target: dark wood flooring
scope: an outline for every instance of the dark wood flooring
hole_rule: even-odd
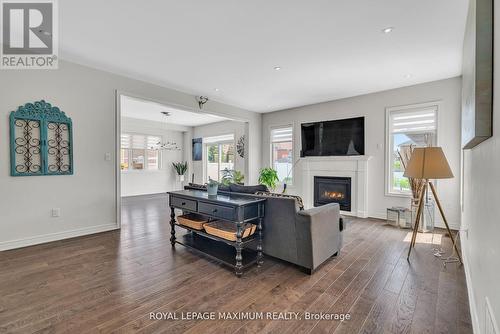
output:
[[[420,235],[409,265],[406,259],[409,231],[386,226],[381,220],[348,218],[344,247],[339,257],[331,259],[310,277],[296,267],[267,257],[261,269],[253,268],[240,279],[236,278],[231,270],[179,246],[173,251],[169,242],[170,230],[166,198],[161,195],[124,199],[122,230],[46,244],[0,253],[0,333],[133,333],[327,333],[472,333],[463,267],[453,264],[445,267],[432,254],[430,235]],[[299,312],[301,317],[307,312],[350,313],[351,321],[317,320],[150,320],[150,312],[175,312],[180,317],[183,312]],[[450,239],[440,234],[435,238],[447,250],[451,250]]]

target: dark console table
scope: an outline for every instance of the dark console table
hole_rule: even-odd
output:
[[[263,264],[262,241],[262,223],[264,215],[264,209],[265,199],[257,197],[229,194],[212,196],[208,196],[207,192],[199,190],[184,190],[180,191],[168,192],[171,211],[171,236],[170,240],[172,245],[180,244],[204,254],[234,268],[236,276],[240,277],[244,269],[255,263],[259,266]],[[176,208],[184,211],[201,214],[213,218],[234,222],[237,228],[236,241],[232,242],[209,234],[203,231],[196,230],[176,223],[175,214]],[[248,222],[256,224],[258,229],[255,234],[243,239],[243,225]],[[191,232],[178,241],[175,232],[176,225]],[[249,243],[257,241],[256,252],[246,247]]]

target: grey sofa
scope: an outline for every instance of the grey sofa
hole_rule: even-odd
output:
[[[241,195],[262,197],[267,199],[263,227],[263,250],[265,254],[297,265],[301,267],[310,274],[323,263],[333,256],[339,254],[342,244],[343,221],[340,215],[340,209],[338,204],[334,203],[306,210],[300,210],[298,203],[294,198],[276,197],[244,193],[239,192],[222,191],[221,194],[234,193]],[[187,189],[193,188],[187,185]]]
[[[263,228],[264,233],[263,244],[263,250],[265,254],[293,263],[305,269],[308,274],[312,272],[331,257],[339,253],[342,245],[342,237],[343,223],[340,217],[340,209],[338,204],[334,203],[306,210],[299,210],[295,199],[252,195],[267,198]]]

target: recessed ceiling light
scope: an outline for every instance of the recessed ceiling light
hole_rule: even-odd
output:
[[[386,34],[391,33],[394,29],[394,27],[387,27],[383,29],[382,32]]]
[[[216,92],[219,92],[221,90],[218,88],[214,88],[215,93]]]
[[[276,66],[275,65],[274,70],[278,71],[282,69],[281,68],[280,66]]]
[[[405,78],[410,78],[413,76],[411,74],[407,74],[406,73]]]

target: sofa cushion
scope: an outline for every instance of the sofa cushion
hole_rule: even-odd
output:
[[[231,192],[243,193],[254,194],[257,192],[268,192],[266,185],[246,186],[235,184],[231,184],[229,187]]]
[[[304,207],[302,199],[300,196],[285,194],[278,193],[264,192],[259,191],[254,194],[258,195],[271,197],[286,198],[291,198],[295,199],[296,202],[298,207],[300,211],[304,210]]]
[[[218,191],[228,192],[232,191],[230,189],[230,186],[222,184],[219,184],[218,189]]]

